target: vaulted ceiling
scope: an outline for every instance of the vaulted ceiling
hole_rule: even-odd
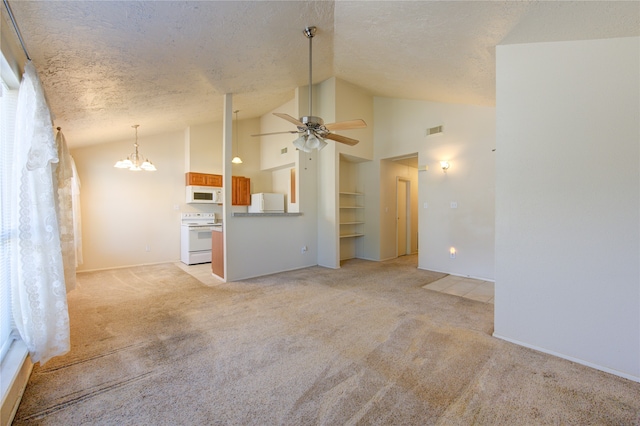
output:
[[[481,105],[495,105],[495,45],[504,44],[640,36],[640,1],[610,1],[308,1],[49,1],[9,0],[29,52],[43,82],[57,126],[62,126],[70,147],[129,138],[132,124],[140,124],[141,136],[180,129],[193,124],[222,120],[222,94],[234,92],[234,109],[240,110],[240,119],[260,116],[292,98],[295,88],[308,82],[308,41],[301,31],[310,24],[319,27],[313,42],[313,81],[319,82],[333,76],[355,84],[379,96]],[[7,25],[6,12],[3,7],[3,25]]]

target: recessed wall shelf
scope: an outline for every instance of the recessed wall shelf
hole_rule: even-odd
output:
[[[365,217],[366,213],[364,193],[367,186],[359,182],[361,178],[360,168],[361,162],[344,155],[340,155],[338,191],[338,218],[337,235],[339,242],[339,255],[340,261],[356,258],[367,258],[365,243],[368,238],[365,234]]]
[[[364,224],[363,211],[363,194],[355,192],[340,192],[340,204],[339,208],[341,209],[340,218],[340,238],[354,238],[364,236],[363,229]]]

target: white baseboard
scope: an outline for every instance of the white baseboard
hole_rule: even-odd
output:
[[[493,337],[503,340],[544,353],[574,362],[592,368],[636,382],[640,382],[640,376],[636,376],[620,371],[602,366],[580,359],[533,345],[528,344],[520,341],[502,336],[494,332]]]
[[[434,269],[430,269],[419,267],[417,268],[421,270],[436,272],[464,278],[468,278],[478,280],[490,282],[494,282],[495,284],[495,279],[472,275],[468,275],[455,273],[447,271],[445,271]]]
[[[107,267],[102,268],[88,269],[77,269],[75,274],[79,274],[93,272],[97,272],[116,269],[122,269],[135,267],[148,266],[152,266],[169,263],[173,263],[180,262],[179,258],[178,260],[170,260],[157,262],[137,264],[124,265]]]
[[[9,349],[0,366],[2,400],[0,411],[0,426],[10,426],[16,413],[29,378],[34,365],[29,358],[27,348],[21,340],[16,340]]]

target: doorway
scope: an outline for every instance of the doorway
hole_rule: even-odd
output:
[[[396,228],[397,256],[403,256],[412,253],[411,228],[411,181],[408,179],[397,177],[396,184],[396,220],[397,224]]]
[[[399,157],[383,159],[380,163],[380,199],[381,203],[380,218],[380,259],[389,259],[418,253],[418,231],[419,221],[418,200],[419,196],[418,161],[418,153],[410,153]]]

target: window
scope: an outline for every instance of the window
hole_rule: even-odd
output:
[[[12,204],[11,193],[14,178],[11,165],[13,156],[13,143],[15,116],[17,101],[18,90],[11,90],[4,80],[0,79],[0,219],[0,319],[0,361],[4,357],[11,344],[14,325],[11,312],[11,238],[11,220],[10,211]]]

